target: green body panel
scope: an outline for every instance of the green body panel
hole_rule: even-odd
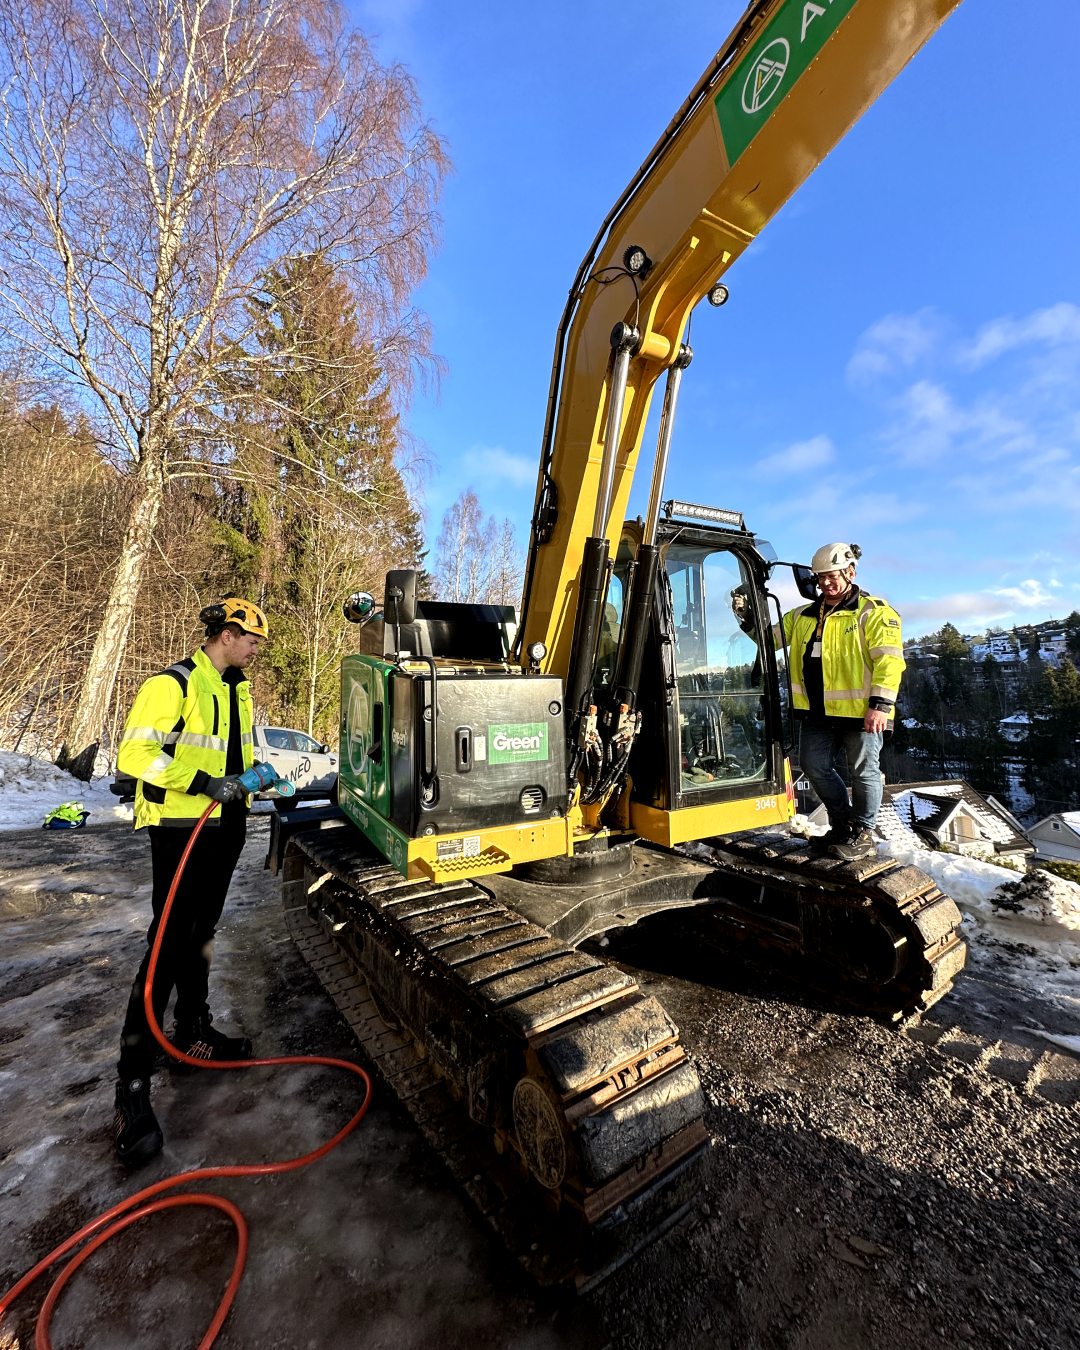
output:
[[[786,0],[745,55],[714,101],[729,162],[733,166],[756,135],[858,0]]]

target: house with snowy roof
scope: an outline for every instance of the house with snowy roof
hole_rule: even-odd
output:
[[[999,720],[999,728],[1004,738],[1014,744],[1025,740],[1030,723],[1030,716],[1025,712],[1016,712]]]
[[[876,831],[890,842],[903,846],[942,849],[975,857],[1000,856],[1025,861],[1034,851],[1019,822],[994,796],[985,797],[963,780],[937,780],[920,783],[886,785]]]
[[[1080,863],[1080,810],[1051,814],[1028,829],[1028,836],[1035,848],[1035,859],[1055,859]]]

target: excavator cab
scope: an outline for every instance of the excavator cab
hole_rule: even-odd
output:
[[[631,787],[630,825],[637,834],[656,843],[670,844],[672,828],[680,832],[690,827],[676,820],[679,814],[690,810],[695,839],[744,827],[748,801],[758,823],[780,823],[788,813],[786,753],[790,747],[789,700],[783,649],[774,651],[773,626],[779,614],[766,589],[776,553],[744,527],[740,514],[669,501],[654,533],[658,556],[637,700],[642,722],[626,768]],[[625,525],[603,608],[592,686],[601,695],[615,683],[622,651],[628,640],[626,606],[633,589],[643,538],[641,521]],[[731,604],[736,593],[748,601],[748,613],[740,623]],[[736,526],[719,526],[703,518],[707,514],[739,521]]]

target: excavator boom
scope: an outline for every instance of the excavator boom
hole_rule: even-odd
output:
[[[543,668],[566,678],[580,653],[573,652],[581,570],[589,537],[605,537],[613,557],[620,536],[654,384],[678,360],[688,317],[789,198],[939,27],[960,0],[754,0],[609,214],[575,276],[559,330],[552,373],[519,632],[520,651],[542,641],[548,653]],[[612,350],[612,330],[620,322],[639,334],[626,366]],[[622,263],[631,247],[643,251],[649,264],[634,277]],[[626,394],[611,431],[613,373],[617,400],[621,375]]]

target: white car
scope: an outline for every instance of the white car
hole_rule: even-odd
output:
[[[329,796],[336,788],[338,769],[338,754],[327,745],[296,729],[258,725],[253,728],[254,738],[253,745],[255,762],[266,761],[272,764],[278,776],[294,783],[298,796],[309,797]]]

